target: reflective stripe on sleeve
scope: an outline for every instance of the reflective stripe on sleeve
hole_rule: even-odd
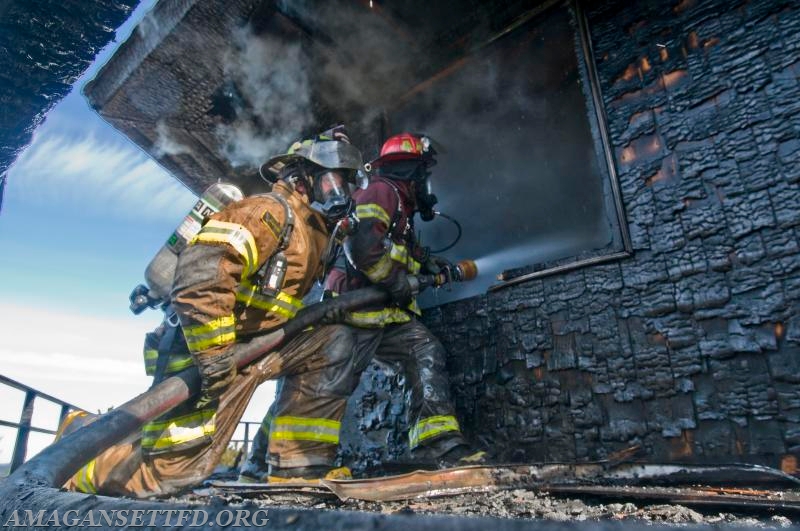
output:
[[[249,276],[254,272],[258,262],[258,253],[254,238],[251,232],[243,226],[238,224],[213,220],[209,220],[191,242],[192,244],[196,242],[211,243],[226,243],[232,246],[242,258],[244,262],[244,270],[243,277]]]
[[[418,446],[422,441],[445,432],[455,431],[459,431],[459,424],[455,417],[450,414],[445,416],[434,416],[423,419],[416,423],[409,431],[409,443],[411,448]]]
[[[300,440],[321,442],[333,444],[338,444],[339,440],[339,434],[341,423],[338,421],[322,418],[313,418],[289,416],[280,416],[273,419],[269,436],[271,440]]]
[[[376,219],[381,222],[382,222],[387,226],[391,225],[391,220],[386,210],[379,205],[374,203],[356,205],[356,215],[359,220],[372,219]]]
[[[184,327],[184,334],[186,339],[187,345],[192,352],[197,352],[202,351],[214,346],[223,346],[234,342],[236,338],[235,329],[235,319],[232,313],[231,315],[218,318],[201,325]]]
[[[364,271],[367,277],[373,282],[379,282],[385,279],[390,275],[392,267],[392,262],[390,257],[388,254],[384,254],[376,263]]]

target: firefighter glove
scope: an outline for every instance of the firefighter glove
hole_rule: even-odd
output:
[[[404,271],[398,270],[395,275],[394,275],[383,284],[384,287],[390,294],[392,302],[401,307],[408,306],[412,301],[414,294],[412,290],[406,274]]]
[[[427,246],[423,246],[415,245],[412,251],[412,257],[417,261],[423,264],[431,257],[431,248]]]
[[[339,306],[328,309],[318,323],[325,325],[334,324],[344,322],[347,311],[343,307]]]
[[[435,275],[442,273],[442,272],[453,268],[453,264],[445,258],[431,254],[426,261],[422,263],[423,269],[428,273]]]
[[[204,409],[214,405],[219,398],[233,381],[236,375],[236,366],[232,353],[228,352],[215,356],[200,356],[196,358],[196,361],[201,378],[201,392],[196,405],[197,409]]]

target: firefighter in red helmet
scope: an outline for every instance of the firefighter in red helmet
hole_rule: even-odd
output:
[[[344,247],[347,260],[329,273],[324,287],[334,295],[374,284],[384,287],[391,295],[391,303],[329,318],[329,322],[343,320],[352,331],[354,344],[351,355],[342,357],[337,364],[338,372],[323,382],[313,374],[289,374],[283,378],[276,400],[263,422],[258,444],[242,469],[240,480],[277,482],[303,480],[318,477],[331,468],[335,458],[338,438],[329,436],[334,424],[337,431],[348,399],[357,386],[360,375],[372,359],[401,366],[410,392],[408,444],[416,467],[446,467],[483,463],[485,453],[473,450],[463,437],[451,403],[445,365],[445,348],[418,319],[420,312],[407,277],[422,272],[439,273],[438,259],[416,243],[412,219],[417,212],[424,219],[433,219],[436,200],[428,185],[429,170],[435,163],[435,151],[427,138],[407,133],[390,137],[384,144],[379,157],[371,163],[374,172],[367,187],[353,192],[358,220],[356,231],[345,239]],[[324,418],[303,420],[303,437],[298,436],[298,418],[310,417],[324,398],[326,406]],[[263,445],[267,446],[265,463]]]
[[[427,221],[435,216],[433,208],[437,201],[430,189],[430,169],[435,163],[436,152],[429,137],[407,133],[391,136],[383,145],[379,157],[371,162],[372,174],[368,186],[353,193],[358,221],[357,231],[345,240],[346,268],[333,270],[328,277],[328,287],[333,291],[342,292],[373,284],[384,287],[392,295],[390,304],[347,314],[344,321],[354,327],[356,336],[356,357],[399,363],[403,368],[411,397],[408,442],[412,457],[420,464],[429,464],[441,467],[482,463],[486,453],[472,450],[463,437],[451,402],[445,364],[446,353],[442,344],[418,319],[421,313],[406,277],[420,273],[438,273],[443,260],[430,255],[429,249],[417,244],[414,228],[414,213]]]

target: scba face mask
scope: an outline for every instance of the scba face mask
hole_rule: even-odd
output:
[[[353,207],[350,189],[343,171],[326,169],[313,177],[313,185],[312,202],[311,207],[323,214],[329,222],[335,222],[349,214]]]

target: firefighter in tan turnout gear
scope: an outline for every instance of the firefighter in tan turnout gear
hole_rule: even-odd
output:
[[[182,332],[174,335],[160,379],[193,363],[201,373],[202,387],[198,396],[144,427],[139,440],[114,446],[84,466],[67,484],[67,488],[93,493],[142,497],[169,494],[196,484],[210,475],[218,464],[256,387],[268,377],[299,373],[312,380],[313,375],[331,364],[338,365],[353,352],[352,332],[344,325],[317,326],[300,334],[280,349],[281,374],[265,374],[258,362],[237,373],[230,346],[275,329],[294,316],[318,275],[332,224],[350,210],[350,186],[362,162],[360,153],[340,130],[332,130],[312,139],[295,143],[286,155],[275,157],[265,165],[275,170],[272,192],[239,200],[213,215],[179,257],[171,298]],[[327,442],[338,439],[338,424],[322,409],[282,419],[286,439],[303,438]],[[323,476],[336,477],[338,471],[325,469]]]
[[[332,269],[326,280],[325,288],[336,294],[374,284],[385,288],[392,295],[392,304],[352,313],[341,317],[351,326],[356,343],[353,355],[343,359],[341,365],[327,368],[324,375],[314,375],[314,380],[301,373],[286,376],[274,404],[263,421],[258,437],[263,441],[255,446],[240,475],[240,481],[279,481],[284,477],[313,476],[313,467],[328,467],[335,460],[338,438],[300,441],[286,431],[295,417],[302,417],[315,410],[324,410],[328,418],[338,423],[344,412],[346,401],[357,385],[361,373],[372,359],[399,365],[405,374],[410,395],[408,443],[415,466],[427,468],[482,464],[486,453],[473,450],[463,438],[450,398],[445,362],[445,349],[436,337],[416,318],[421,314],[406,276],[419,273],[439,273],[438,258],[430,256],[429,250],[418,245],[414,236],[413,217],[418,212],[424,221],[432,219],[436,197],[430,193],[427,181],[435,152],[426,138],[406,133],[389,138],[383,145],[380,157],[372,162],[375,172],[367,187],[354,192],[358,222],[356,232],[344,241],[350,264],[345,268]],[[268,439],[267,464],[263,460],[263,445]]]

